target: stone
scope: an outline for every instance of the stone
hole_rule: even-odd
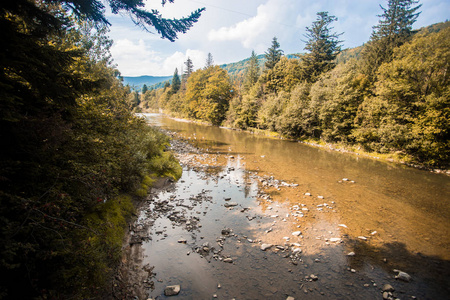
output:
[[[226,229],[222,229],[221,234],[226,236],[231,235],[229,234],[233,231],[229,228],[224,228]]]
[[[233,263],[233,259],[231,258],[225,258],[224,260],[223,258],[223,262],[229,263]]]
[[[238,205],[238,203],[234,202],[228,202],[224,204],[224,207],[229,208],[229,207],[233,207]]]
[[[394,270],[394,272],[398,272],[398,274],[394,277],[397,279],[407,282],[411,281],[411,277],[408,273],[398,270]]]
[[[318,279],[318,277],[316,275],[312,274],[309,276],[313,281],[317,281]]]
[[[367,237],[363,236],[358,236],[359,239],[363,240],[367,240]]]
[[[355,252],[350,252],[346,255],[349,256],[355,256],[356,255]]]
[[[382,296],[384,300],[386,300],[390,299],[390,296],[388,292],[383,292]]]
[[[181,289],[180,285],[174,285],[170,286],[167,286],[164,291],[165,296],[171,296],[178,295]]]
[[[385,284],[382,289],[383,292],[392,292],[396,290],[389,284]]]
[[[308,192],[303,195],[307,196],[311,196],[311,193],[308,193]]]
[[[285,299],[288,300],[295,300],[295,298],[291,296],[289,296]]]
[[[296,231],[291,233],[293,234],[292,235],[296,236],[300,236],[302,232],[300,231]]]
[[[274,245],[270,244],[262,244],[260,248],[262,248],[260,249],[264,251],[268,249],[269,249]]]
[[[340,242],[341,240],[341,238],[330,238],[329,241],[332,242]]]
[[[187,240],[183,238],[180,238],[178,241],[178,243],[181,243],[186,244],[187,242]]]

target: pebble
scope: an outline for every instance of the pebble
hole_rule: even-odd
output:
[[[238,205],[238,203],[234,202],[228,202],[224,204],[224,207],[228,208],[229,207],[233,207]]]
[[[340,242],[341,240],[341,238],[330,238],[329,241],[332,242]]]
[[[306,196],[312,196],[310,195],[312,194],[308,193],[303,194]]]
[[[301,235],[301,231],[294,231],[296,232],[292,232],[292,235],[296,236],[300,236]]]
[[[349,256],[355,256],[356,255],[355,252],[350,252],[346,255]]]
[[[318,279],[318,277],[316,275],[312,274],[309,276],[313,281],[317,281]]]
[[[233,263],[233,259],[231,258],[225,258],[224,260],[223,258],[223,262],[229,263]]]
[[[262,244],[260,248],[262,248],[260,249],[264,251],[272,247],[274,245],[270,244]]]
[[[291,296],[289,296],[285,299],[288,300],[295,300],[295,298]]]
[[[183,238],[180,238],[178,241],[178,243],[181,243],[186,244],[187,242],[187,240]]]

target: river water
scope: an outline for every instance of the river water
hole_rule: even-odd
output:
[[[291,141],[270,138],[243,132],[175,120],[159,114],[144,114],[150,124],[171,132],[176,138],[193,144],[198,150],[178,144],[179,157],[183,167],[182,179],[154,195],[143,208],[136,225],[146,228],[148,238],[140,244],[131,245],[136,265],[132,268],[145,270],[139,279],[135,293],[140,298],[165,299],[164,288],[169,285],[181,285],[180,299],[285,299],[289,296],[299,299],[383,299],[384,284],[390,284],[396,291],[384,294],[385,299],[448,299],[450,295],[450,177],[361,156],[318,148]],[[395,279],[399,269],[409,275],[408,280]],[[273,245],[264,252],[261,248],[264,243]]]

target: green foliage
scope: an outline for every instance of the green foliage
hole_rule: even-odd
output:
[[[282,57],[280,60],[272,69],[266,70],[267,71],[261,75],[261,80],[265,85],[265,91],[269,93],[276,93],[279,91],[283,91],[290,92],[301,80],[302,74],[302,70],[299,61],[296,59],[289,59],[286,57]]]
[[[338,39],[341,34],[331,33],[332,28],[329,27],[333,21],[337,21],[336,16],[329,16],[327,12],[318,12],[316,21],[314,21],[311,27],[306,27],[306,32],[305,37],[308,39],[306,43],[305,50],[310,52],[302,57],[303,77],[310,82],[315,82],[321,74],[330,70],[335,66],[335,60],[341,49],[339,45],[341,43]]]
[[[209,122],[215,125],[220,125],[225,118],[226,112],[228,110],[229,102],[232,98],[233,94],[232,87],[229,81],[228,75],[224,70],[217,66],[213,66],[205,70],[199,70],[191,74],[187,83],[186,100],[188,104],[189,114],[195,118]]]
[[[260,69],[257,55],[253,50],[250,59],[249,58],[248,63],[244,76],[244,91],[248,91],[257,81],[260,75]]]
[[[404,151],[431,165],[441,162],[448,161],[449,155],[449,97],[448,61],[450,61],[450,41],[449,37],[450,27],[430,35],[416,35],[411,42],[395,49],[392,61],[380,66],[378,75],[379,79],[376,85],[376,97],[373,101],[381,104],[374,107],[375,111],[366,109],[372,107],[364,103],[359,115],[360,129],[355,133],[361,137],[367,130],[376,142],[375,149],[381,151]]]
[[[383,14],[379,15],[380,19],[378,25],[374,26],[372,35],[370,41],[365,47],[362,53],[362,59],[361,66],[363,73],[367,75],[372,82],[379,66],[383,63],[391,60],[394,49],[409,40],[413,33],[412,27],[421,12],[417,12],[421,5],[414,6],[419,0],[388,0],[388,8],[381,7]]]
[[[266,61],[265,62],[265,67],[270,70],[271,69],[276,65],[281,58],[283,54],[283,52],[280,48],[280,44],[278,42],[276,37],[274,37],[272,41],[271,47],[268,48],[267,52],[265,52],[265,57]]]
[[[172,80],[172,93],[177,93],[179,90],[181,86],[181,82],[180,78],[178,74],[178,69],[176,68],[174,72],[174,74]]]
[[[168,138],[132,114],[129,107],[130,93],[117,78],[118,72],[110,66],[108,48],[110,44],[101,25],[71,23],[56,6],[36,6],[36,1],[10,1],[0,8],[0,34],[5,46],[0,49],[0,138],[8,142],[0,148],[0,227],[0,271],[4,278],[0,285],[1,297],[26,299],[37,298],[91,298],[102,286],[119,257],[126,220],[132,211],[131,199],[121,195],[148,188],[149,179],[144,176],[155,172],[179,176],[180,167],[165,149]],[[76,7],[76,12],[88,13],[82,7]],[[78,1],[62,1],[61,3],[82,3]]]

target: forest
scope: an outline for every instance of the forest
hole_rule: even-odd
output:
[[[180,74],[175,70],[171,85],[167,82],[164,88],[147,90],[139,95],[135,94],[134,111],[158,109],[175,116],[243,130],[274,132],[285,138],[331,144],[378,155],[388,155],[396,160],[429,168],[449,168],[450,91],[448,71],[450,58],[450,34],[449,21],[417,30],[411,28],[421,13],[418,1],[409,0],[395,1],[389,0],[381,15],[367,43],[355,49],[341,50],[340,33],[333,32],[332,24],[338,19],[327,12],[319,12],[315,21],[305,29],[306,46],[303,54],[285,56],[275,36],[264,55],[264,65],[254,51],[246,61],[243,72],[229,72],[207,61],[203,68],[194,72],[192,62],[188,58],[184,74]]]
[[[191,27],[200,16],[202,10],[194,11],[187,18],[166,20],[156,11],[148,12],[142,9],[143,1],[21,0],[1,2],[0,11],[0,37],[2,41],[0,53],[0,137],[2,144],[0,151],[0,275],[0,299],[72,299],[101,298],[104,288],[120,260],[127,220],[135,213],[134,204],[145,196],[153,182],[162,176],[177,178],[181,177],[181,167],[167,148],[169,144],[168,138],[131,112],[130,91],[119,79],[119,73],[111,62],[110,47],[112,42],[107,36],[109,23],[104,14],[105,2],[114,13],[127,13],[134,16],[136,25],[158,32],[162,37],[172,41]]]

